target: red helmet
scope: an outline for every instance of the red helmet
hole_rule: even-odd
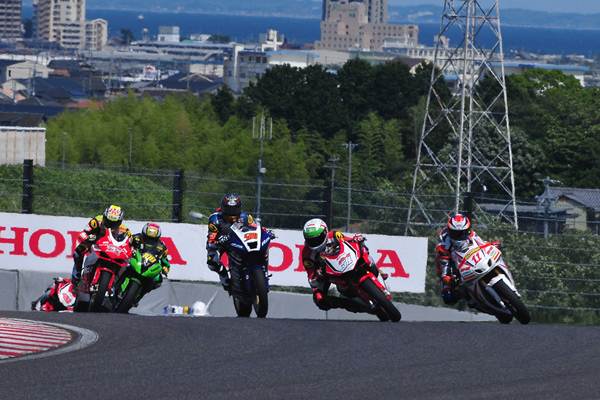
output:
[[[459,213],[454,215],[448,220],[447,227],[450,239],[457,241],[462,241],[468,239],[471,232],[471,223],[469,218]]]

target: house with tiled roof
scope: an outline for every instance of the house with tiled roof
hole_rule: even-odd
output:
[[[590,188],[581,188],[559,187],[548,186],[542,195],[538,196],[538,201],[550,200],[554,206],[568,209],[570,216],[566,222],[566,227],[571,229],[582,230],[588,229],[595,233],[600,234],[600,189]]]

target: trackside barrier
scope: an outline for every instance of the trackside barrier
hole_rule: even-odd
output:
[[[4,269],[37,271],[42,272],[57,271],[68,276],[72,268],[72,253],[78,241],[79,232],[88,224],[88,218],[62,217],[29,214],[0,213],[0,266]],[[367,244],[374,259],[380,269],[389,274],[387,285],[391,291],[421,293],[425,292],[425,283],[427,252],[427,238],[375,235],[368,235]],[[216,282],[218,276],[206,267],[206,254],[205,243],[207,232],[207,225],[199,225],[176,223],[162,223],[163,239],[169,250],[170,261],[173,267],[169,276],[173,280]],[[272,275],[271,285],[308,287],[306,275],[301,259],[303,240],[301,231],[283,230],[273,230],[277,237],[271,244],[269,269]],[[139,232],[145,222],[141,221],[125,221],[129,228],[134,232]]]

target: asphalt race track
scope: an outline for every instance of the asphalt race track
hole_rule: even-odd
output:
[[[39,359],[0,364],[0,399],[7,399],[239,399],[378,399],[600,399],[600,328],[544,325],[502,325],[495,323],[393,323],[306,320],[167,317],[145,317],[129,315],[54,314],[3,312],[0,316],[54,322],[87,328],[100,334],[98,341],[86,349]]]

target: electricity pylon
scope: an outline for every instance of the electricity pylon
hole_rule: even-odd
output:
[[[499,0],[445,0],[440,32],[437,36],[434,63],[419,144],[407,219],[406,232],[418,225],[434,226],[444,220],[449,213],[463,211],[478,211],[484,203],[496,209],[501,217],[514,225],[518,229],[513,162],[504,65],[504,57],[499,12]],[[450,47],[448,35],[460,33],[461,41],[455,46]]]

